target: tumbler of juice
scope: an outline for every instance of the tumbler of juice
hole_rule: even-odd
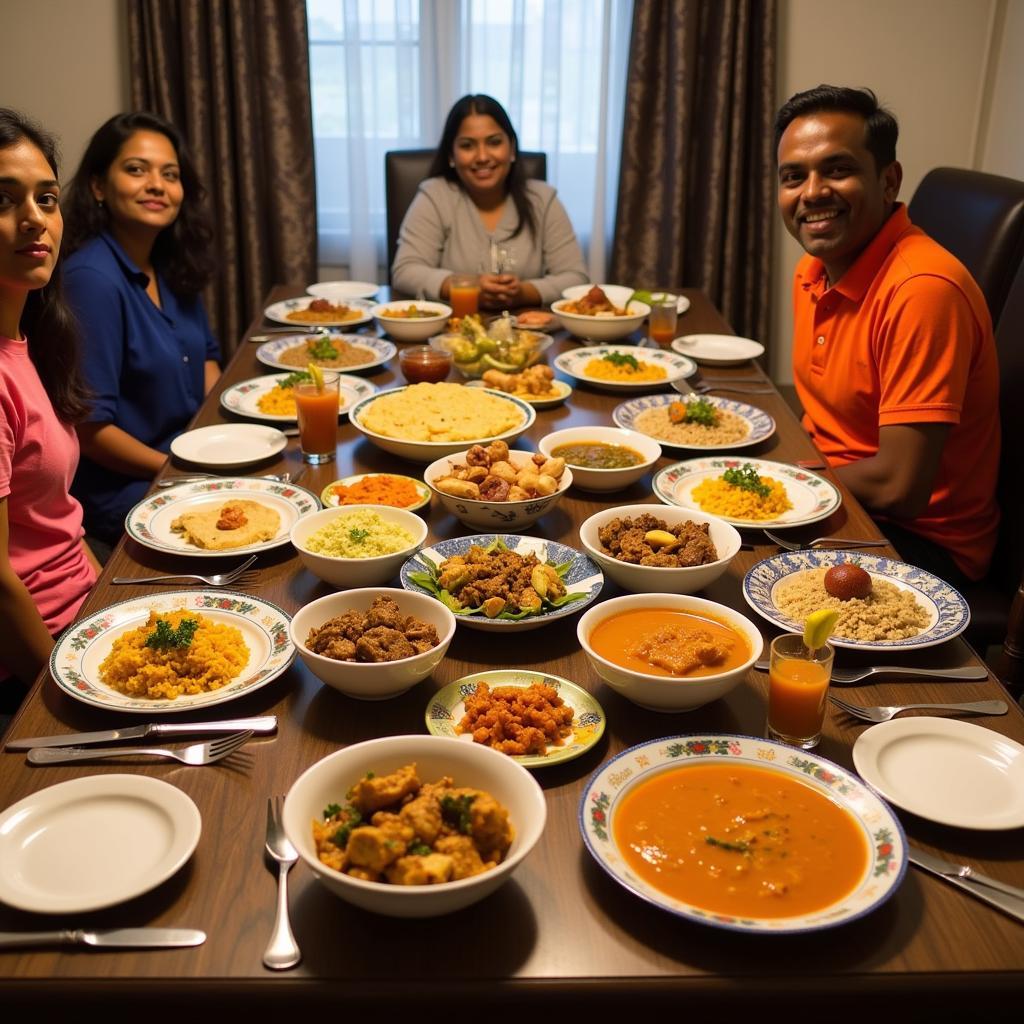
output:
[[[449,288],[449,301],[454,317],[461,317],[472,314],[476,314],[479,310],[480,285],[478,276],[474,274],[457,274],[452,276]]]
[[[661,347],[669,347],[676,336],[677,318],[678,317],[676,299],[673,295],[670,299],[659,299],[655,297],[651,305],[651,311],[649,317],[649,338]]]
[[[772,641],[770,652],[769,677],[769,697],[767,727],[769,737],[807,750],[816,746],[820,738],[824,722],[834,655],[834,649],[828,644],[812,650],[806,647],[802,636],[795,634],[785,634]]]
[[[301,382],[295,385],[293,392],[296,403],[300,442],[304,460],[316,464],[334,460],[336,452],[339,409],[339,373],[323,369],[320,373],[322,381]]]

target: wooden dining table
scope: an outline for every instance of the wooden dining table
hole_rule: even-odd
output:
[[[322,684],[297,658],[277,680],[228,704],[168,719],[277,715],[279,729],[214,766],[198,767],[144,760],[32,768],[21,753],[0,753],[0,805],[68,780],[111,772],[136,773],[166,781],[192,798],[202,815],[202,836],[190,861],[168,881],[124,904],[68,919],[0,908],[0,930],[161,925],[203,929],[208,940],[196,948],[162,951],[73,951],[57,949],[0,952],[0,1003],[6,1010],[145,1004],[153,1014],[179,1007],[245,1013],[325,1008],[336,1014],[359,1008],[427,1015],[468,1010],[494,1019],[563,1010],[762,1009],[780,1013],[857,1008],[881,1015],[931,1006],[979,1010],[1016,1001],[1024,992],[1024,925],[910,866],[894,896],[869,915],[828,931],[794,935],[746,935],[687,921],[640,900],[605,874],[584,847],[577,819],[589,776],[603,763],[632,744],[682,734],[765,734],[767,675],[754,669],[726,697],[689,713],[661,714],[636,707],[598,679],[576,641],[578,613],[526,634],[498,635],[460,628],[434,676],[389,702],[360,703]],[[284,793],[307,767],[341,747],[379,736],[424,732],[424,711],[439,688],[464,675],[492,667],[537,667],[574,681],[597,697],[607,716],[607,731],[595,748],[576,760],[535,771],[549,807],[546,828],[536,848],[502,888],[480,903],[448,917],[424,920],[393,919],[358,910],[330,894],[300,862],[291,875],[291,914],[303,961],[288,972],[270,972],[260,961],[274,918],[276,877],[263,857],[267,797]],[[1024,831],[975,831],[943,826],[897,810],[911,843],[973,866],[1005,882],[1024,887]],[[336,462],[307,467],[294,436],[280,455],[244,473],[288,472],[317,496],[330,481],[354,472],[393,471],[420,477],[423,467],[383,453],[345,421],[339,425]],[[7,738],[110,728],[143,719],[92,707],[67,696],[44,674],[10,725]],[[881,678],[842,690],[851,701],[867,705],[1006,697],[996,678],[979,681]],[[118,545],[80,616],[156,588],[112,585],[112,577],[195,570],[196,560],[154,552],[127,538]],[[290,544],[259,555],[257,581],[245,588],[291,613],[332,589],[303,568]],[[595,496],[574,489],[529,532],[577,547],[579,523],[607,505],[654,501],[651,474],[621,493]],[[577,385],[566,404],[542,410],[517,446],[532,448],[553,429],[607,423],[621,396]],[[819,457],[796,417],[774,389],[769,395],[733,395],[772,414],[778,430],[748,454],[790,463]],[[702,595],[749,614],[770,638],[776,631],[745,606],[740,587],[748,568],[779,549],[759,531],[743,531],[751,544]],[[827,520],[786,533],[797,540],[826,535],[877,539],[880,530],[831,472],[824,472],[842,491],[843,503]],[[254,345],[243,339],[192,426],[232,421],[217,401],[223,388],[264,372]],[[852,745],[867,725],[832,710],[816,753],[850,769]],[[932,668],[980,664],[963,638],[884,661]],[[679,333],[733,333],[703,293],[687,289],[690,308],[679,320]],[[435,502],[423,511],[431,542],[470,533]],[[973,720],[984,728],[1024,743],[1024,715],[1013,701],[1008,715]],[[769,379],[755,363],[703,370],[717,377]],[[381,388],[403,383],[396,359],[364,376]],[[879,659],[841,649],[837,666],[869,664]],[[548,358],[579,343],[558,334]],[[161,475],[182,474],[192,468],[171,460]],[[268,302],[299,294],[299,289],[276,288]],[[203,566],[229,569],[239,559],[226,557]],[[684,456],[667,449],[657,470]],[[271,326],[257,316],[249,335]],[[608,581],[601,597],[621,593]]]

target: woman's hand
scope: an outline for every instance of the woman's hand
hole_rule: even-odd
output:
[[[480,284],[480,304],[483,309],[500,310],[527,305],[540,305],[540,295],[532,284],[522,282],[516,275],[508,273],[501,274],[481,274],[479,278]]]

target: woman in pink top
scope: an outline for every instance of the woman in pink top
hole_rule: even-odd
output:
[[[24,692],[8,677],[12,675],[27,686],[45,665],[53,646],[53,637],[72,621],[96,577],[96,566],[82,539],[82,509],[68,492],[79,458],[74,426],[87,412],[86,397],[78,370],[75,324],[62,300],[57,263],[63,228],[54,142],[47,134],[15,112],[0,107],[0,623],[0,703],[9,706]]]

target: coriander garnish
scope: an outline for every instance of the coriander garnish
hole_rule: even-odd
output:
[[[466,794],[458,797],[446,795],[441,798],[442,816],[448,823],[456,827],[461,834],[471,835],[471,826],[470,807],[475,799],[475,795]]]
[[[639,364],[636,358],[628,354],[617,352],[611,352],[604,355],[603,359],[618,367],[628,366],[635,371],[639,371]]]
[[[176,649],[187,648],[192,644],[195,633],[199,625],[198,619],[190,618],[182,619],[176,629],[171,627],[170,623],[165,619],[157,619],[156,628],[145,640],[145,646],[155,649]]]
[[[734,843],[709,836],[705,838],[706,844],[715,847],[734,852],[745,854],[749,854],[751,851],[749,842],[742,841]]]
[[[354,543],[362,543],[366,538],[370,536],[370,531],[365,529],[355,528],[351,528],[349,531],[349,539]]]
[[[307,342],[308,354],[314,358],[328,360],[337,358],[338,354],[338,350],[329,337],[323,337],[316,340]]]
[[[743,490],[748,490],[763,498],[769,497],[771,493],[771,487],[764,484],[752,464],[746,462],[741,469],[728,469],[723,474],[723,481]]]

